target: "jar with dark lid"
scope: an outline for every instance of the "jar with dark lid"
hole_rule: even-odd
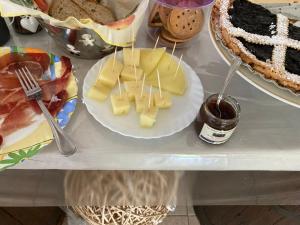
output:
[[[202,140],[208,143],[213,144],[220,144],[224,143],[229,140],[229,139],[235,130],[239,120],[240,111],[240,107],[237,101],[233,98],[229,96],[223,98],[218,107],[217,102],[218,94],[215,94],[208,97],[206,101],[202,105],[200,111],[195,122],[195,127],[198,137]]]

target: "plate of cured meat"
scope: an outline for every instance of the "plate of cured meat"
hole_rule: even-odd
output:
[[[77,99],[77,85],[76,80],[72,72],[72,65],[70,59],[64,56],[60,57],[43,51],[39,49],[8,47],[0,48],[0,170],[7,168],[35,155],[45,146],[52,142],[53,136],[50,127],[36,102],[28,100],[15,74],[15,69],[21,66],[26,66],[35,77],[42,89],[43,96],[42,98],[50,113],[54,116],[61,127],[65,127],[76,107]]]
[[[212,10],[209,29],[210,35],[213,43],[219,53],[228,64],[231,64],[233,57],[239,56],[244,63],[237,72],[245,80],[260,90],[281,101],[296,107],[300,108],[300,28],[296,25],[295,21],[280,13],[276,14],[271,11],[264,5],[260,5],[247,0],[217,0]]]

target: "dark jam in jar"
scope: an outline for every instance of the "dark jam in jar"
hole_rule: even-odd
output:
[[[218,95],[214,94],[209,97],[202,105],[199,113],[195,122],[195,127],[198,137],[202,140],[208,143],[215,144],[221,144],[226,142],[230,138],[234,131],[238,123],[239,119],[240,107],[236,100],[230,97],[223,98],[218,107],[217,102]]]

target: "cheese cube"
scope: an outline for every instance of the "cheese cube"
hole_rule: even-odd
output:
[[[154,94],[154,98],[155,106],[161,109],[163,109],[170,108],[172,104],[171,96],[170,94],[166,92],[162,92],[161,97],[159,92],[158,92]]]
[[[121,72],[123,68],[123,64],[118,60],[116,58],[115,63],[113,62],[113,57],[110,57],[106,62],[103,67],[102,71],[101,71],[99,76],[100,82],[104,85],[112,88],[116,85],[118,77],[119,77]]]
[[[134,66],[124,66],[124,67],[121,73],[121,80],[124,81],[132,81],[141,80],[143,75],[143,71],[139,68],[136,68],[136,74],[135,71]]]
[[[136,65],[134,66],[139,66],[140,62],[140,49],[135,49],[135,47],[132,51],[132,48],[123,48],[123,61],[125,65],[133,66]]]
[[[100,101],[104,101],[107,97],[109,94],[111,90],[112,89],[105,86],[99,82],[96,82],[97,86],[92,86],[88,92],[87,97],[93,99]]]
[[[129,99],[126,93],[121,94],[123,95],[115,94],[111,95],[111,101],[113,113],[115,115],[123,115],[128,114],[128,113],[130,109],[130,104]]]
[[[128,95],[130,101],[134,101],[135,100],[135,96],[141,94],[142,84],[142,82],[140,81],[125,81],[124,84],[125,89]]]
[[[135,100],[136,110],[137,113],[141,113],[145,108],[149,107],[149,94],[143,94],[142,96],[139,94],[135,96]],[[150,107],[153,107],[154,105],[153,97],[152,95],[150,102]]]
[[[153,106],[153,107],[148,108],[148,106],[140,115],[140,126],[143,127],[148,128],[153,127],[156,121],[157,114],[158,112],[158,108]]]

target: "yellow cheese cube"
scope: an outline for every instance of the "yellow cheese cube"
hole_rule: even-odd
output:
[[[139,94],[135,96],[135,102],[136,108],[136,112],[141,113],[145,108],[149,107],[149,94],[143,94],[142,96]],[[154,101],[153,96],[151,96],[150,105],[150,107],[153,107],[154,105]]]
[[[178,61],[173,59],[173,58],[170,54],[166,53],[165,53],[155,69],[154,70],[150,75],[146,77],[147,84],[153,86],[158,87],[157,70],[158,69],[160,73],[161,89],[177,95],[182,95],[184,94],[187,87],[187,84],[184,72],[182,68],[180,66],[176,76],[175,75],[178,64]]]
[[[133,66],[136,65],[134,66],[139,66],[140,62],[140,49],[138,49],[134,48],[132,52],[132,48],[123,48],[123,61],[125,65]]]
[[[140,56],[140,68],[143,69],[144,73],[147,75],[148,75],[152,72],[159,62],[164,54],[166,49],[164,48],[157,48],[155,49],[141,49]]]
[[[139,68],[136,68],[136,72],[135,74],[135,70],[134,66],[124,66],[124,67],[121,73],[121,80],[124,81],[132,81],[141,80],[143,75],[143,71]]]
[[[135,100],[135,96],[139,94],[141,94],[142,84],[142,82],[140,81],[125,81],[124,84],[125,89],[128,95],[130,101],[134,101]]]
[[[116,85],[118,77],[119,77],[121,72],[123,68],[123,64],[118,60],[116,59],[114,64],[113,62],[113,57],[110,57],[106,62],[104,65],[102,70],[99,75],[100,82],[104,85],[112,88]]]
[[[170,94],[166,92],[162,92],[161,97],[159,92],[158,92],[154,94],[154,98],[155,106],[161,109],[163,109],[170,108],[172,104],[171,96]]]
[[[140,126],[143,127],[148,128],[153,127],[156,121],[156,119],[158,112],[158,108],[153,106],[154,107],[146,108],[140,115]]]
[[[115,94],[111,95],[111,101],[113,113],[115,115],[121,115],[128,114],[128,113],[130,109],[130,104],[129,99],[126,93],[121,94],[123,95]]]
[[[99,82],[96,82],[97,86],[92,86],[88,92],[87,97],[93,99],[100,101],[104,101],[107,97],[109,94],[111,90],[112,89],[105,86]]]

